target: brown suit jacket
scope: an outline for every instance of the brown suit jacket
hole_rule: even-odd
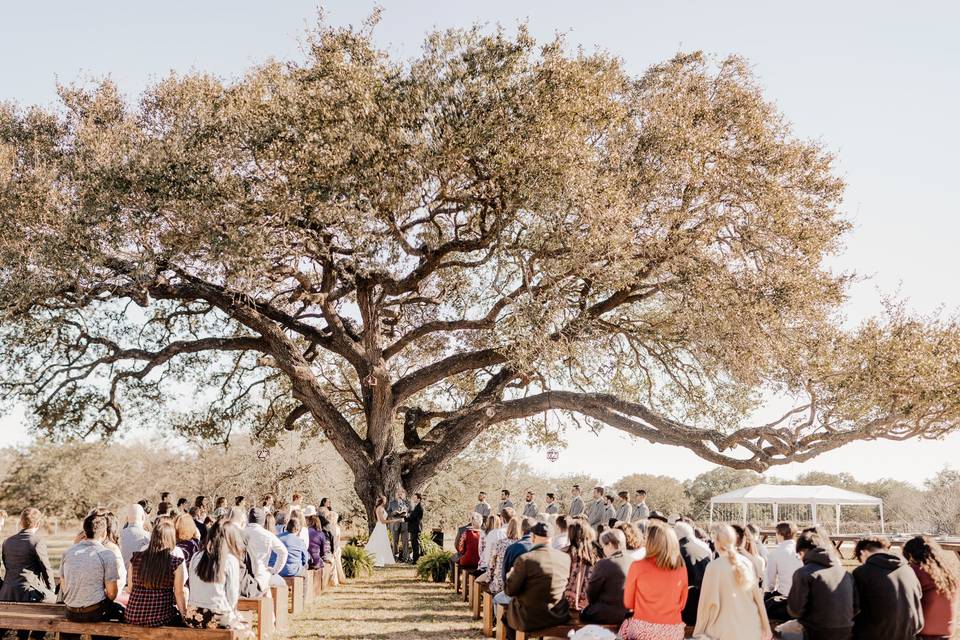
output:
[[[552,610],[554,606],[564,598],[564,591],[570,571],[570,559],[568,555],[547,545],[539,545],[533,547],[530,551],[519,557],[507,577],[504,590],[512,599],[507,609],[507,622],[510,627],[517,630],[532,631],[562,624],[568,620],[569,615],[565,607],[559,612]]]

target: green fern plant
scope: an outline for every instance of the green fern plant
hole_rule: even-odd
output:
[[[344,573],[347,578],[350,579],[371,575],[374,568],[374,557],[364,549],[360,547],[352,545],[347,545],[343,547],[341,555]]]
[[[416,572],[419,579],[423,581],[431,581],[440,583],[445,581],[450,569],[450,563],[453,556],[452,552],[442,550],[437,547],[437,549],[422,556],[418,561],[416,567]]]

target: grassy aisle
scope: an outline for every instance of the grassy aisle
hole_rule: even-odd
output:
[[[417,581],[412,567],[405,565],[376,570],[373,577],[351,581],[346,585],[326,593],[292,622],[290,638],[297,640],[462,640],[481,638],[480,623],[473,620],[465,603],[457,599],[449,584],[437,584]]]

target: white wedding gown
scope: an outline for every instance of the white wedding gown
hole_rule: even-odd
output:
[[[377,510],[378,521],[364,549],[374,557],[374,566],[379,567],[395,564],[395,560],[393,554],[385,522],[386,520],[386,512],[381,508]]]

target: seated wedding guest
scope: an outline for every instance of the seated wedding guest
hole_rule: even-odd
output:
[[[752,523],[748,523],[746,528],[753,541],[756,551],[760,557],[764,559],[765,565],[769,554],[769,551],[761,540],[760,531],[758,527]]]
[[[921,585],[914,571],[903,557],[890,551],[889,542],[884,538],[868,537],[858,541],[855,547],[854,555],[861,565],[852,571],[859,603],[859,610],[854,619],[854,637],[858,640],[914,640],[924,626]]]
[[[483,581],[488,583],[488,590],[495,596],[502,592],[505,573],[503,569],[506,549],[521,538],[521,519],[515,516],[508,521],[505,531],[505,537],[497,542],[491,557],[486,577]]]
[[[554,524],[555,528],[555,533],[552,544],[556,549],[561,550],[565,548],[569,544],[568,531],[568,521],[567,516],[559,515],[556,519]]]
[[[285,526],[289,519],[287,511],[283,510],[278,510],[273,513],[275,525],[274,531],[276,535],[279,535],[285,531]]]
[[[471,519],[468,527],[461,536],[457,548],[459,555],[458,564],[464,570],[469,572],[476,571],[478,567],[480,559],[479,552],[479,543],[481,532],[482,516],[474,511],[471,515]]]
[[[645,559],[645,552],[643,538],[636,523],[632,522],[618,522],[614,528],[621,530],[625,536],[626,544],[626,548],[623,552],[624,555],[635,561]]]
[[[620,625],[630,612],[624,605],[624,586],[626,577],[633,560],[623,554],[626,544],[623,532],[615,528],[602,533],[600,540],[604,553],[604,558],[599,560],[593,568],[586,589],[588,605],[580,611],[580,620],[585,623],[604,625]]]
[[[797,538],[796,549],[804,564],[795,572],[787,601],[787,608],[791,617],[796,618],[803,628],[806,640],[849,640],[852,636],[855,614],[857,610],[857,594],[853,577],[846,571],[837,555],[829,538],[825,538],[814,529],[805,529]]]
[[[234,499],[234,506],[242,510],[246,510],[247,505],[246,504],[246,496],[236,496]]]
[[[132,588],[125,614],[125,622],[140,626],[153,627],[179,624],[186,610],[185,593],[185,570],[182,557],[173,554],[176,544],[175,528],[168,518],[159,522],[152,532],[150,541],[146,550],[134,552],[131,560],[130,583]]]
[[[208,530],[206,523],[206,518],[207,514],[206,507],[201,505],[201,506],[194,505],[194,506],[190,508],[189,513],[193,519],[200,535],[201,543],[205,542]]]
[[[736,534],[738,551],[752,563],[754,570],[754,574],[758,580],[758,585],[760,585],[765,574],[765,561],[758,552],[756,543],[753,537],[745,527],[738,524],[731,525]]]
[[[490,530],[485,536],[483,548],[483,552],[481,556],[481,567],[488,570],[492,565],[493,555],[500,540],[504,539],[509,522],[513,517],[513,509],[509,508],[504,510],[497,517],[498,526]]]
[[[677,537],[673,529],[660,523],[651,523],[647,530],[645,544],[646,555],[643,560],[635,561],[630,567],[625,584],[624,606],[633,611],[632,616],[623,622],[619,633],[623,640],[646,640],[651,637],[660,640],[683,640],[685,628],[681,614],[686,602],[688,589],[686,569],[681,556]]]
[[[74,622],[97,622],[123,619],[123,608],[114,602],[118,594],[118,571],[115,554],[102,544],[107,532],[107,520],[102,514],[92,513],[83,520],[83,539],[69,548],[63,555],[60,568],[60,596],[66,607],[65,615],[68,620]],[[79,634],[61,634],[60,639],[79,638]]]
[[[475,512],[469,509],[466,513],[466,519],[465,524],[461,525],[456,531],[454,538],[453,545],[454,553],[451,559],[451,572],[453,571],[453,567],[455,564],[459,566],[461,553],[460,551],[462,538],[464,534],[472,525],[472,519]]]
[[[150,536],[144,527],[146,515],[144,509],[138,504],[132,504],[127,508],[126,519],[126,525],[122,530],[119,537],[119,545],[121,552],[123,566],[128,566],[133,553],[144,549],[149,542]]]
[[[322,571],[321,579],[325,586],[328,576],[328,572],[332,564],[332,552],[323,529],[319,515],[313,515],[306,518],[309,530],[310,544],[308,548],[309,562],[309,568]]]
[[[29,507],[21,512],[19,520],[19,531],[5,540],[2,546],[2,565],[6,570],[0,591],[0,601],[11,602],[55,602],[54,576],[50,564],[46,542],[41,535],[42,514],[37,508]]]
[[[917,576],[922,591],[923,627],[917,640],[948,640],[953,637],[956,631],[956,614],[957,598],[960,593],[960,579],[954,559],[946,554],[937,542],[925,536],[916,536],[905,543],[903,547],[904,556]]]
[[[551,547],[547,524],[537,522],[530,531],[530,548],[516,560],[506,579],[503,591],[511,598],[503,617],[507,630],[507,638],[515,637],[515,630],[534,631],[565,623],[569,617],[568,608],[556,606],[564,599],[564,592],[570,571],[570,558],[566,554]]]
[[[773,620],[785,620],[790,618],[786,608],[786,601],[790,591],[794,574],[802,565],[802,561],[797,553],[795,540],[796,530],[792,522],[781,522],[776,527],[777,546],[767,555],[766,573],[763,583],[766,592],[765,599],[768,617]]]
[[[480,560],[478,566],[478,571],[485,571],[489,557],[489,552],[487,548],[487,541],[490,533],[501,528],[499,515],[491,514],[485,517],[481,515],[483,519],[483,524],[480,530],[479,547],[479,554]]]
[[[317,516],[317,511],[315,507],[311,505],[308,505],[301,510],[299,510],[294,512],[294,516],[299,520],[300,528],[298,535],[303,542],[305,546],[309,547],[309,530],[305,519],[309,516]]]
[[[122,556],[122,551],[119,545],[119,536],[121,532],[119,522],[117,518],[112,512],[104,510],[100,510],[101,515],[105,517],[107,521],[107,531],[102,545],[114,554],[118,569],[118,596],[116,601],[122,605],[126,606],[127,593],[125,590],[128,584],[128,565],[124,563]]]
[[[736,532],[728,525],[719,525],[714,528],[714,546],[719,556],[710,562],[705,571],[701,587],[694,636],[711,638],[711,640],[768,640],[772,635],[763,600],[752,562],[738,551]]]
[[[279,572],[280,577],[292,577],[302,575],[309,564],[310,558],[307,546],[300,537],[301,524],[299,518],[292,518],[287,524],[285,532],[279,538],[280,542],[286,547],[287,553],[285,561]]]
[[[188,570],[190,587],[187,613],[184,621],[188,626],[198,628],[220,628],[241,629],[247,626],[238,616],[237,607],[240,591],[241,564],[245,555],[241,529],[229,522],[218,522],[211,527],[202,550],[192,558]]]
[[[677,535],[681,555],[687,572],[688,586],[688,592],[687,601],[682,612],[682,618],[685,624],[692,626],[696,624],[700,593],[705,571],[712,558],[712,553],[708,547],[696,541],[694,530],[688,523],[682,520],[674,523],[674,529]]]
[[[162,501],[158,504],[157,511],[157,520],[161,517],[172,517],[176,514],[172,514],[172,505],[166,501]]]
[[[288,550],[286,545],[271,531],[265,530],[266,512],[262,507],[255,507],[249,510],[248,521],[243,532],[246,544],[246,551],[254,561],[258,582],[264,591],[268,585],[283,586],[285,582],[280,574],[287,561]],[[287,524],[287,532],[292,521],[297,523],[296,535],[300,532],[300,522],[298,518],[292,518]],[[232,508],[228,514],[236,513]]]
[[[570,571],[564,593],[566,599],[571,610],[579,611],[587,607],[587,586],[593,569],[598,559],[593,544],[595,540],[593,529],[578,522],[571,524],[568,528],[569,543],[564,552],[570,557]]]
[[[137,502],[143,509],[145,514],[148,516],[152,513],[152,505],[149,499],[143,499]]]
[[[173,520],[174,524],[176,539],[176,548],[173,553],[178,554],[184,559],[184,567],[188,567],[191,559],[201,549],[200,535],[193,518],[187,514],[180,514]]]

